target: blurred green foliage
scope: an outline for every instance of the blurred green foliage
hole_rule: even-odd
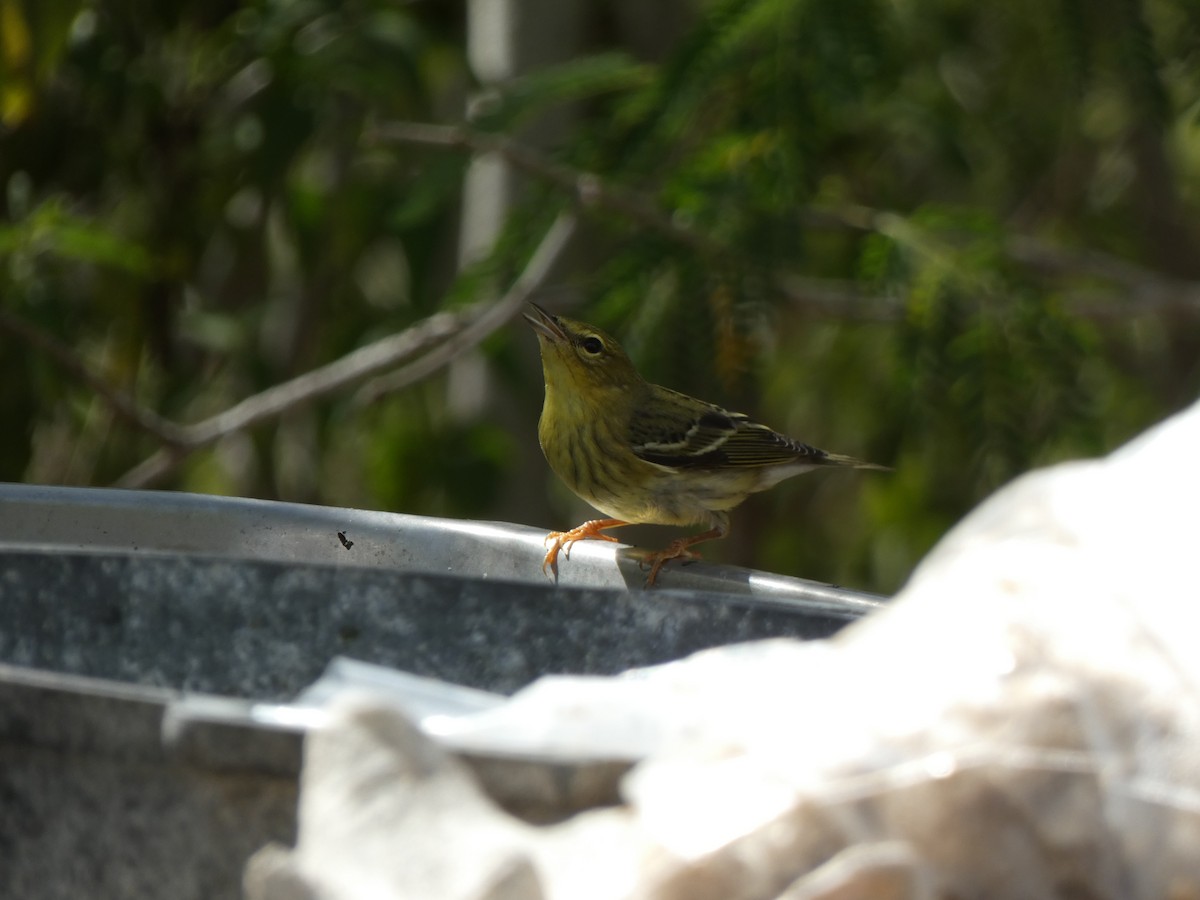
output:
[[[752,499],[710,557],[890,592],[946,528],[998,486],[1034,466],[1105,452],[1196,396],[1200,385],[1200,234],[1200,7],[1180,0],[1016,0],[998,5],[945,0],[713,0],[697,3],[687,34],[660,59],[636,59],[609,35],[576,58],[497,87],[473,111],[472,128],[519,137],[546,115],[570,109],[570,122],[547,155],[654,202],[666,221],[725,247],[716,255],[608,211],[595,212],[569,280],[575,314],[616,332],[648,377],[746,411],[811,443],[895,466],[894,475],[816,474]],[[370,0],[181,0],[170,5],[111,0],[0,0],[0,309],[54,335],[103,378],[169,419],[190,423],[448,306],[487,297],[514,277],[552,216],[571,201],[533,175],[489,257],[456,274],[455,247],[467,154],[372,139],[372,127],[395,120],[458,123],[476,84],[467,64],[461,5]],[[364,408],[349,394],[303,408],[195,454],[158,486],[568,526],[581,511],[552,486],[535,444],[540,385],[532,339],[515,327],[485,343],[482,381],[468,364]],[[12,334],[0,329],[0,479],[106,485],[158,448],[157,440],[116,420],[105,401]]]

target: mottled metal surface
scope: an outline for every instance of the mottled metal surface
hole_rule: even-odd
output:
[[[611,674],[633,667],[674,659],[708,646],[772,636],[826,637],[856,614],[820,608],[808,612],[775,603],[703,592],[630,592],[601,588],[571,588],[372,569],[180,557],[0,551],[0,662],[144,685],[268,700],[286,700],[319,675],[332,656],[343,655],[391,666],[413,673],[498,692],[510,692],[547,673]]]
[[[16,898],[180,898],[186,900],[238,897],[243,861],[268,841],[291,842],[295,838],[299,735],[276,735],[290,744],[291,773],[281,771],[282,766],[239,765],[223,769],[192,764],[160,739],[163,714],[176,692],[102,682],[0,665],[0,896]],[[259,729],[252,760],[272,738]]]

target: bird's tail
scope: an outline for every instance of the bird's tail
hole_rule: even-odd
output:
[[[832,465],[864,469],[884,471],[894,471],[891,467],[876,464],[863,461],[853,457],[839,454],[828,453],[822,462],[827,465]]]

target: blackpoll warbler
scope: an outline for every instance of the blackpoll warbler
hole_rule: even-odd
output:
[[[574,493],[607,516],[546,537],[549,547],[542,566],[557,572],[558,553],[581,539],[618,540],[603,531],[627,524],[708,525],[710,530],[678,540],[645,558],[650,567],[646,585],[654,584],[663,565],[671,559],[695,557],[688,547],[727,535],[730,511],[753,493],[769,488],[786,478],[820,467],[887,468],[805,445],[737,413],[645,381],[615,339],[593,326],[551,314],[531,303],[533,312],[525,315],[538,334],[545,381],[545,398],[539,425],[539,441],[550,467]]]

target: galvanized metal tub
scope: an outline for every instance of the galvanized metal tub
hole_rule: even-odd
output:
[[[628,551],[605,544],[577,545],[555,584],[541,572],[544,531],[516,526],[187,494],[0,485],[0,855],[0,895],[36,897],[237,897],[244,858],[266,842],[292,840],[304,718],[289,702],[337,656],[386,665],[442,682],[508,694],[546,673],[609,673],[670,660],[709,646],[772,636],[820,638],[879,606],[880,597],[729,567],[698,564],[665,572],[660,590],[639,590],[644,574]],[[474,754],[482,778],[513,779],[506,796],[517,811],[537,818],[540,802],[518,762]],[[602,802],[621,770],[619,766],[572,783],[591,785],[570,803]]]

